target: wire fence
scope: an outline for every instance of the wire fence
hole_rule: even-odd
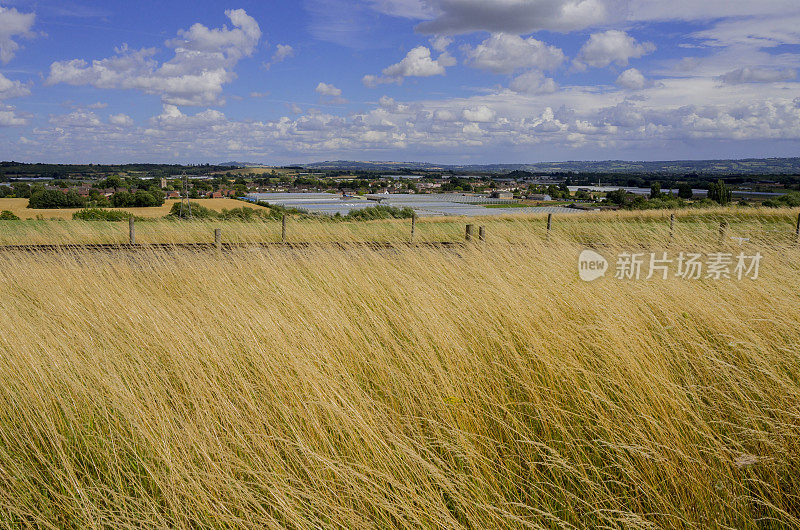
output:
[[[338,246],[342,248],[376,248],[401,245],[427,247],[444,247],[477,243],[525,244],[534,241],[564,241],[591,247],[634,245],[650,248],[681,244],[694,244],[726,246],[787,246],[800,244],[800,215],[784,213],[780,215],[693,214],[600,216],[596,214],[560,216],[555,214],[488,219],[465,223],[463,219],[435,218],[357,222],[324,222],[306,219],[298,220],[286,214],[279,220],[248,222],[188,221],[135,221],[132,217],[127,224],[97,221],[78,222],[74,221],[18,222],[0,223],[0,251],[78,249],[109,251],[118,250],[181,248],[228,250],[249,247],[280,248],[302,248],[318,245]]]

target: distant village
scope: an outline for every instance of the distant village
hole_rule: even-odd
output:
[[[798,190],[797,177],[787,176],[778,178],[745,176],[723,178],[693,175],[665,177],[664,187],[653,175],[583,174],[540,174],[518,170],[502,174],[402,170],[396,173],[305,168],[300,166],[274,167],[176,166],[55,166],[32,164],[0,163],[0,198],[30,198],[29,208],[139,207],[164,205],[165,200],[243,198],[273,193],[323,193],[345,197],[369,197],[387,194],[419,195],[456,193],[513,202],[521,205],[566,206],[582,209],[618,209],[679,208],[693,205],[740,204],[792,205]],[[776,202],[789,193],[789,204]]]
[[[99,179],[86,180],[77,175],[64,178],[33,177],[28,179],[15,179],[4,186],[0,183],[0,196],[27,195],[27,189],[57,190],[66,193],[72,193],[87,199],[99,197],[111,198],[118,192],[138,189],[160,189],[166,199],[180,199],[185,193],[190,199],[243,197],[251,193],[284,193],[325,192],[346,195],[363,195],[370,194],[467,192],[505,199],[517,198],[533,200],[549,201],[567,194],[562,181],[546,176],[514,178],[483,175],[391,175],[337,174],[280,169],[273,169],[268,172],[250,172],[239,170],[217,173],[188,175],[176,174],[159,177],[122,172]]]

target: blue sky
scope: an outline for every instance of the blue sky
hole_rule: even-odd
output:
[[[644,160],[797,156],[800,151],[800,3],[795,0],[672,0],[344,0],[153,2],[0,0],[0,160],[59,162],[218,162],[230,160],[282,163],[340,159],[478,163],[613,159]]]

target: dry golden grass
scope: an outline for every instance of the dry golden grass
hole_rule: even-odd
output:
[[[73,214],[80,209],[27,209],[28,199],[12,198],[0,198],[0,211],[5,210],[11,211],[22,219],[32,219],[43,218],[48,220],[52,219],[71,220]],[[132,213],[138,217],[149,218],[156,218],[168,215],[173,204],[180,201],[172,199],[167,201],[161,207],[135,208],[114,208]],[[222,199],[201,199],[196,203],[214,210],[219,211],[226,209],[240,208],[245,205],[241,201],[224,198]],[[251,205],[252,208],[263,208],[256,205]]]
[[[718,238],[720,221],[725,220],[729,225],[727,237],[747,237],[752,244],[768,245],[785,244],[793,241],[797,211],[786,209],[719,208],[710,210],[686,210],[675,212],[676,217],[673,244],[692,244],[700,238]],[[613,212],[555,215],[552,235],[579,242],[605,245],[632,238],[655,245],[670,241],[669,223],[670,211],[623,211]],[[233,221],[174,221],[154,220],[136,223],[137,243],[177,243],[212,242],[214,228],[222,228],[223,241],[232,243],[271,242],[281,241],[281,220],[267,220],[248,223]],[[128,222],[30,221],[0,222],[0,245],[27,244],[127,243],[128,239]],[[545,237],[546,214],[517,214],[500,217],[472,218],[420,218],[417,222],[416,241],[425,242],[464,240],[464,223],[485,226],[490,240],[524,242],[532,236]],[[289,242],[333,241],[338,242],[358,241],[407,242],[410,236],[410,220],[387,220],[367,222],[290,218],[287,233]],[[232,201],[234,206],[243,205],[241,201]]]
[[[540,219],[493,220],[488,242],[455,250],[399,247],[391,251],[321,247],[299,251],[280,248],[197,253],[186,251],[91,254],[76,251],[50,254],[0,253],[0,522],[4,527],[497,528],[782,528],[800,525],[800,295],[800,249],[793,240],[790,212],[745,215],[730,229],[782,233],[744,243],[743,250],[763,252],[761,278],[756,281],[669,280],[580,282],[576,260],[587,231],[613,245],[600,250],[609,257],[619,249],[664,248],[663,214],[622,214],[564,219],[546,243]],[[717,211],[686,218],[670,249],[718,250]],[[365,237],[367,228],[320,224],[303,226],[305,238]],[[423,236],[460,235],[464,224],[451,220],[420,222]],[[380,237],[401,239],[408,224],[367,223]],[[235,225],[255,240],[258,223]],[[73,236],[93,234],[83,223]]]

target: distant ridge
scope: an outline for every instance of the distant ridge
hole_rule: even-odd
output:
[[[506,173],[517,170],[548,174],[568,172],[583,173],[606,173],[717,174],[774,174],[778,175],[793,174],[800,174],[800,157],[792,158],[756,158],[732,160],[629,161],[616,160],[600,161],[575,161],[520,164],[489,164],[451,165],[420,162],[350,161],[341,160],[311,163],[297,165],[310,169],[356,171],[412,171],[416,170],[465,172]]]
[[[246,162],[230,161],[231,162],[226,162],[218,164],[218,166],[225,167],[261,167],[266,165],[264,164]]]

